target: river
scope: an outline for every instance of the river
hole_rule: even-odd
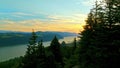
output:
[[[16,57],[23,56],[25,53],[27,49],[27,44],[25,44],[23,45],[9,46],[4,47],[0,47],[0,62],[8,60]],[[59,39],[60,44],[62,41],[66,41],[64,42],[69,43],[73,41],[75,37],[76,36],[71,36],[69,37],[64,37],[63,39]],[[51,41],[47,41],[49,42],[43,42],[44,47],[45,47],[49,46]]]

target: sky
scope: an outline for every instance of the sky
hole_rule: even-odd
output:
[[[85,21],[89,12],[90,12],[90,9],[93,8],[93,7],[95,0],[0,0],[0,30],[7,30],[16,31],[31,32],[33,28],[36,31],[52,31],[69,32],[73,32],[77,33],[83,30],[83,25],[85,25]]]

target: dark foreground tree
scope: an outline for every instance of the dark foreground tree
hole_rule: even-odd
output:
[[[35,64],[37,64],[36,59],[36,42],[37,36],[33,30],[32,34],[31,38],[30,38],[28,47],[25,55],[23,59],[22,63],[21,67],[22,65],[22,68],[36,68],[37,65]]]
[[[72,53],[73,55],[75,51],[77,46],[76,42],[76,38],[74,38],[72,51]]]
[[[42,40],[38,42],[38,46],[36,52],[36,56],[37,64],[37,68],[47,68],[47,60],[44,47],[42,43]]]
[[[50,45],[50,49],[53,54],[55,58],[55,61],[59,64],[63,66],[64,65],[63,62],[63,58],[61,52],[61,47],[60,49],[61,46],[56,36],[55,36]]]
[[[28,47],[25,55],[22,60],[21,67],[22,68],[47,68],[47,62],[46,59],[47,61],[46,57],[45,50],[43,46],[42,41],[38,42],[38,45],[36,41],[37,37],[34,31],[33,30],[32,35],[30,39]]]
[[[105,1],[99,4],[98,3],[97,1],[96,3],[96,7],[92,9],[88,16],[88,18],[86,22],[86,24],[84,28],[84,31],[81,33],[80,48],[79,56],[80,68],[119,68],[120,66],[120,36],[119,37],[120,33],[120,1],[118,0],[105,0]]]
[[[54,54],[49,50],[48,49],[47,56],[47,65],[48,67],[46,68],[59,68],[57,65]]]

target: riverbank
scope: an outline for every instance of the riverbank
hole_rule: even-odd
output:
[[[23,45],[9,46],[4,47],[0,47],[0,62],[8,60],[16,57],[23,56],[25,53],[27,49],[27,44],[25,44]],[[71,36],[67,37],[62,38],[64,39],[59,39],[60,44],[63,40],[64,41],[67,43],[73,42],[73,39],[77,36]],[[51,41],[47,41],[49,42],[43,42],[44,47],[45,47],[49,46]]]

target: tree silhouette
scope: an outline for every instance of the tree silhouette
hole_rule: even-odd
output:
[[[44,47],[42,43],[42,40],[38,42],[38,46],[36,51],[36,55],[37,59],[36,57],[37,61],[37,68],[46,68],[47,67],[47,63],[46,60],[47,60]]]
[[[37,64],[36,59],[36,42],[37,36],[33,30],[32,34],[31,38],[30,38],[28,47],[25,55],[23,59],[22,66],[22,68],[36,68],[37,65],[35,64]]]
[[[60,49],[61,46],[59,42],[58,41],[57,37],[55,36],[52,41],[50,45],[50,49],[53,54],[55,58],[56,62],[63,66],[63,58],[61,52],[61,47]]]
[[[72,51],[72,53],[73,55],[76,49],[77,44],[76,43],[76,38],[74,38]]]
[[[86,22],[86,24],[84,28],[84,31],[81,33],[80,33],[82,36],[81,35],[80,46],[81,44],[80,48],[80,52],[79,56],[80,66],[82,68],[116,68],[120,67],[119,62],[120,62],[120,58],[117,57],[120,57],[120,50],[119,52],[120,46],[119,47],[120,41],[120,35],[119,37],[120,31],[119,33],[120,29],[120,20],[118,20],[120,17],[120,12],[119,8],[120,6],[120,2],[117,0],[105,0],[105,1],[99,4],[98,3],[97,1],[96,3],[96,7],[92,9],[88,16],[88,18]]]

